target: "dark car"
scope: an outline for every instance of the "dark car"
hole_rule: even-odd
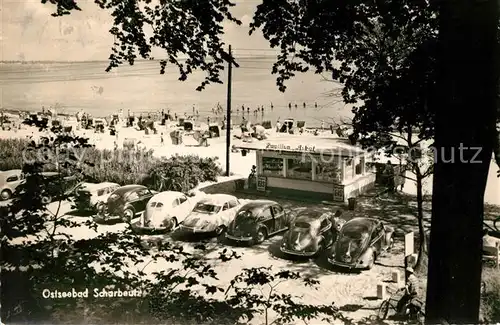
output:
[[[131,220],[140,212],[144,211],[148,202],[156,192],[151,190],[144,186],[140,185],[126,185],[115,190],[109,197],[105,205],[101,205],[99,208],[98,214],[94,217],[96,221],[104,221],[119,218],[126,222]]]
[[[291,255],[302,256],[317,256],[322,250],[327,248],[332,245],[336,236],[337,229],[332,225],[335,218],[335,214],[330,212],[319,209],[307,209],[300,212],[294,219],[288,231],[284,234],[280,248],[283,253]]]
[[[329,263],[338,266],[345,267],[351,269],[371,269],[380,253],[390,248],[393,242],[392,235],[394,230],[390,227],[386,226],[379,220],[371,218],[354,218],[344,224],[340,232],[338,239],[329,253],[328,258]]]
[[[254,200],[242,206],[236,214],[235,218],[230,224],[226,233],[226,238],[238,242],[257,243],[261,243],[267,238],[280,232],[288,230],[290,221],[282,206],[276,202],[268,200]]]

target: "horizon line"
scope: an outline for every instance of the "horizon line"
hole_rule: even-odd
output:
[[[109,62],[109,59],[102,59],[100,60],[0,60],[0,63],[90,63],[105,62]],[[242,59],[249,58],[261,58],[276,57],[276,55],[256,55],[236,56],[233,57]],[[152,61],[157,62],[163,59],[138,59],[134,62],[141,62]],[[128,64],[128,62],[124,62],[124,64]],[[179,60],[184,60],[183,58]]]

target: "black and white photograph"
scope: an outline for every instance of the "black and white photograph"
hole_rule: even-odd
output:
[[[0,324],[93,324],[251,325],[500,324],[500,1],[429,0],[1,0],[0,5],[0,217],[1,227]]]

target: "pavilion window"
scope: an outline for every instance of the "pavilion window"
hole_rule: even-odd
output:
[[[308,157],[301,157],[297,158],[287,158],[287,177],[290,178],[301,179],[312,180],[312,160]]]

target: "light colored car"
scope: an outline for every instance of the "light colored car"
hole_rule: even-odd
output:
[[[153,196],[148,203],[145,210],[142,215],[141,219],[133,225],[137,230],[164,231],[170,231],[177,227],[192,211],[195,205],[203,195],[190,196],[181,192],[173,191],[164,191]]]
[[[108,198],[114,191],[120,187],[120,185],[116,183],[111,182],[93,183],[88,183],[84,182],[77,185],[75,189],[75,194],[77,197],[77,207],[80,211],[80,206],[82,209],[97,208],[101,204],[106,204]]]
[[[12,196],[16,189],[21,183],[24,178],[22,174],[22,170],[18,169],[13,170],[3,171],[0,172],[0,196],[1,200],[9,200]]]
[[[59,179],[59,174],[56,172],[42,172],[40,175],[44,177],[48,181],[45,186],[41,201],[46,204],[58,199],[70,192],[77,182],[77,178],[73,176],[65,176]],[[8,200],[12,198],[18,186],[25,182],[25,176],[19,168],[14,170],[2,171],[0,173],[0,196],[2,200]]]
[[[242,203],[239,199],[234,196],[225,194],[209,194],[200,200],[195,206],[192,211],[180,225],[180,230],[185,232],[198,233],[210,233],[215,232],[216,236],[222,234],[228,227],[235,217],[237,210],[241,207]]]

